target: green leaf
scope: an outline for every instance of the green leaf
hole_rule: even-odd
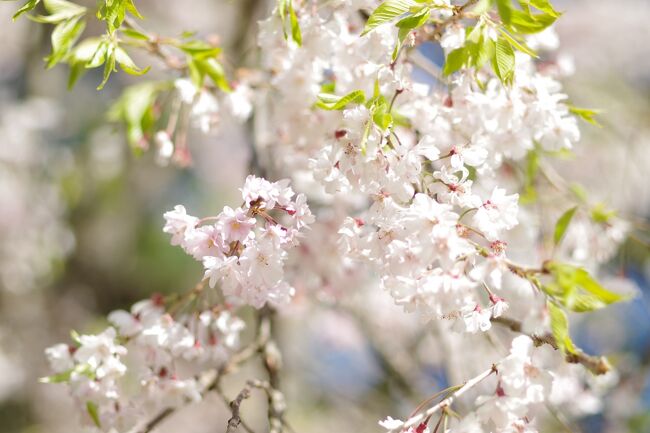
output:
[[[74,371],[74,368],[69,369],[69,370],[49,376],[40,378],[38,382],[45,383],[61,383],[68,382],[71,376]]]
[[[465,47],[461,47],[451,51],[447,56],[443,68],[443,75],[447,76],[457,71],[464,66],[468,59],[469,55],[468,51]]]
[[[555,227],[553,240],[556,247],[560,243],[573,217],[577,210],[577,205],[563,213],[556,223]]]
[[[135,5],[132,0],[126,0],[126,8],[129,13],[135,17],[139,19],[144,19],[144,18],[137,9]]]
[[[511,0],[496,0],[497,8],[499,15],[501,19],[504,24],[509,25],[511,21],[512,13],[512,5]]]
[[[129,74],[139,76],[145,74],[151,67],[147,67],[143,69],[139,68],[133,61],[125,50],[120,47],[116,47],[115,56],[117,62],[124,71]]]
[[[584,269],[578,269],[576,272],[576,282],[585,290],[595,296],[601,301],[607,304],[610,304],[622,301],[628,299],[628,297],[608,290],[601,285]]]
[[[116,72],[116,46],[112,44],[108,43],[106,46],[105,60],[104,65],[103,80],[97,88],[97,90],[102,90],[107,82],[112,72]]]
[[[505,85],[511,84],[514,78],[515,60],[514,52],[509,42],[503,38],[499,37],[496,43],[495,54],[493,61],[493,68],[495,73]]]
[[[293,1],[289,1],[289,14],[292,38],[297,45],[300,46],[302,45],[302,38],[301,31],[298,20],[295,10],[293,6]]]
[[[498,28],[500,33],[513,47],[520,51],[525,53],[534,58],[539,58],[535,51],[530,48],[524,43],[518,41],[502,28]]]
[[[578,116],[587,122],[595,126],[601,127],[602,125],[594,117],[601,112],[601,110],[576,107],[568,104],[568,108],[570,112]]]
[[[544,0],[520,0],[520,5],[522,6],[522,10],[514,8],[511,0],[496,0],[498,12],[504,25],[509,29],[513,30],[517,33],[537,33],[552,25],[559,16],[559,12],[555,11],[548,1]],[[531,5],[543,13],[534,14],[530,9]]]
[[[85,14],[87,9],[74,3],[63,0],[43,0],[43,4],[49,15],[45,16],[40,15],[38,16],[30,16],[29,18],[34,21],[42,23],[56,24]]]
[[[389,107],[387,102],[383,96],[382,96],[372,105],[371,110],[373,122],[383,131],[385,131],[392,126],[393,122],[392,116],[389,112]]]
[[[286,24],[287,6],[287,1],[291,1],[289,0],[278,0],[276,9],[279,17],[280,17],[282,25],[282,28],[285,40],[286,40],[288,36],[286,31],[286,27],[285,22]]]
[[[411,7],[418,4],[411,0],[385,0],[380,6],[375,9],[367,21],[361,36],[366,34],[380,25],[387,23],[409,11]]]
[[[97,18],[102,21],[106,22],[106,25],[109,35],[113,35],[121,26],[128,12],[136,18],[144,19],[135,6],[132,0],[103,0],[103,4],[97,12]]]
[[[528,34],[541,32],[554,23],[557,18],[549,14],[528,14],[522,11],[512,9],[510,12],[511,16],[509,24],[509,27],[518,32]]]
[[[206,60],[200,60],[199,62],[205,73],[214,83],[218,88],[225,92],[231,92],[232,90],[226,78],[224,70],[220,63],[214,58],[211,58]]]
[[[149,40],[149,37],[143,33],[133,29],[129,28],[125,28],[120,30],[125,36],[135,39],[142,40]]]
[[[392,61],[395,62],[399,54],[401,48],[406,38],[407,38],[411,31],[411,29],[407,28],[400,28],[398,32],[397,42],[395,47],[394,48],[391,58]]]
[[[493,40],[480,33],[476,42],[468,41],[466,43],[466,50],[468,51],[470,59],[470,64],[478,69],[482,68],[486,62],[494,57],[495,49],[495,44]]]
[[[202,88],[205,74],[200,64],[190,58],[188,61],[189,77],[193,84],[197,88]]]
[[[209,44],[206,42],[198,40],[193,40],[191,41],[185,42],[176,46],[187,54],[195,58],[200,59],[206,59],[211,57],[215,57],[221,53],[222,49]]]
[[[572,292],[566,296],[564,303],[566,307],[572,311],[579,312],[588,312],[593,311],[604,308],[608,305],[596,297],[590,294]]]
[[[425,6],[415,13],[404,18],[403,18],[396,23],[396,27],[403,29],[410,29],[410,30],[418,28],[424,25],[428,20],[430,16],[431,7]]]
[[[547,0],[523,0],[523,2],[543,12],[556,18],[557,18],[562,14],[555,10],[551,3]]]
[[[86,404],[86,408],[89,415],[92,420],[96,426],[96,427],[101,428],[101,426],[98,409],[97,405],[93,402],[91,401],[87,401]]]
[[[629,296],[623,295],[609,291],[601,285],[584,269],[568,264],[550,261],[545,263],[544,267],[554,278],[555,281],[543,287],[544,291],[550,296],[571,310],[581,312],[601,308],[607,305],[629,299]]]
[[[85,22],[79,16],[68,20],[64,21],[56,25],[56,26],[51,35],[52,53],[46,58],[46,67],[51,68],[66,58],[75,42],[78,40],[85,27]]]
[[[15,20],[23,14],[32,11],[39,4],[41,0],[29,0],[19,9],[15,12],[12,18],[14,20]]]
[[[565,312],[558,306],[552,302],[547,302],[547,306],[549,313],[551,325],[551,330],[559,349],[564,353],[575,353],[576,349],[570,337],[568,320]]]
[[[356,104],[361,104],[365,102],[365,95],[363,91],[359,90],[355,90],[341,97],[332,94],[322,93],[318,95],[318,101],[315,106],[325,110],[343,110],[348,105],[353,103]]]

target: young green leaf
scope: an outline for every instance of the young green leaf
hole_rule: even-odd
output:
[[[509,42],[501,37],[496,41],[495,54],[493,61],[493,68],[495,73],[503,83],[507,85],[511,84],[514,78],[515,60],[514,52]]]
[[[557,18],[562,14],[554,9],[553,5],[547,0],[520,0],[520,1],[541,11],[556,18]]]
[[[120,29],[120,30],[124,35],[133,39],[143,40],[146,41],[150,39],[149,36],[148,36],[141,32],[134,29],[128,28],[122,28],[124,29]]]
[[[569,310],[577,312],[588,312],[604,308],[607,304],[594,295],[572,291],[572,292],[567,295],[564,300],[564,304]]]
[[[577,206],[570,209],[563,213],[561,217],[557,221],[555,227],[553,240],[556,247],[560,243],[571,221],[577,210]]]
[[[594,117],[602,111],[595,109],[581,108],[570,105],[568,105],[569,111],[583,119],[585,121],[595,126],[601,127],[602,125]]]
[[[133,1],[134,0],[126,0],[126,8],[129,13],[135,17],[139,19],[144,19],[144,18],[137,9]]]
[[[231,92],[232,90],[229,84],[222,66],[215,58],[210,58],[206,60],[198,60],[205,73],[214,83],[218,88],[225,92]]]
[[[51,35],[52,53],[46,58],[46,68],[51,68],[66,58],[75,42],[76,42],[83,31],[85,27],[85,22],[79,16],[68,20],[64,21],[56,25],[56,26]]]
[[[69,370],[49,376],[40,378],[38,382],[45,383],[61,383],[68,382],[74,370],[74,368],[69,369]]]
[[[28,16],[31,20],[42,23],[56,24],[86,14],[87,9],[74,3],[63,0],[43,0],[43,4],[49,15],[44,16],[40,15],[36,16]]]
[[[116,46],[110,43],[106,43],[106,49],[104,59],[104,65],[103,80],[97,88],[97,90],[102,90],[107,82],[112,72],[116,72]]]
[[[534,58],[539,58],[535,51],[528,47],[525,43],[517,41],[514,37],[511,36],[508,32],[501,28],[498,29],[500,33],[513,47],[522,52],[525,53]]]
[[[36,8],[36,7],[40,2],[42,0],[29,0],[20,8],[15,12],[12,18],[14,20],[15,20],[23,14],[31,11]]]
[[[585,270],[580,268],[576,272],[576,281],[578,285],[588,292],[595,296],[601,301],[607,304],[610,304],[626,300],[628,297],[608,290],[601,285]]]
[[[367,21],[361,36],[366,34],[375,28],[405,14],[413,6],[418,4],[412,0],[385,0],[380,6],[375,9]]]
[[[97,405],[93,402],[91,401],[87,401],[86,404],[86,408],[89,415],[96,427],[101,428],[101,426],[98,409]]]
[[[508,27],[514,29],[516,32],[528,34],[537,33],[544,30],[554,23],[557,18],[552,15],[544,13],[540,14],[534,14],[514,9],[511,9],[509,22],[507,23]]]
[[[465,47],[461,47],[452,51],[447,55],[443,68],[443,75],[447,76],[457,71],[464,66],[468,59],[468,51]]]
[[[139,76],[145,74],[151,67],[147,67],[143,69],[139,68],[133,61],[125,50],[120,47],[116,47],[115,56],[117,62],[124,71],[129,74]]]
[[[396,61],[399,54],[401,48],[404,42],[412,30],[408,28],[399,28],[398,33],[397,42],[392,53],[391,59],[393,63],[394,62]]]
[[[136,8],[132,0],[103,0],[103,4],[97,12],[97,18],[105,22],[107,29],[109,35],[113,35],[122,25],[126,17],[127,12],[137,18],[142,19],[143,17]]]
[[[193,41],[184,42],[176,46],[187,54],[195,58],[200,59],[204,59],[217,56],[221,53],[222,49],[220,47],[216,47],[205,42],[200,40],[191,40]]]
[[[403,18],[396,23],[396,27],[403,29],[414,29],[418,28],[422,26],[429,20],[431,10],[427,5],[415,13],[404,18]]]
[[[470,41],[466,41],[466,49],[469,54],[471,67],[472,66],[478,69],[482,68],[485,63],[494,57],[495,51],[495,44],[493,40],[485,36],[481,33],[476,42]]]
[[[292,39],[295,41],[298,46],[302,46],[302,36],[301,31],[298,20],[295,10],[293,6],[293,2],[294,1],[290,0],[289,5],[289,15],[291,30]]]
[[[341,97],[332,94],[322,93],[318,95],[318,101],[315,106],[325,110],[343,110],[348,104],[361,104],[365,102],[365,95],[363,91],[359,90],[355,90]]]
[[[612,292],[606,289],[601,285],[584,269],[568,264],[553,261],[545,262],[545,269],[553,276],[554,281],[548,284],[543,287],[544,291],[550,296],[571,310],[580,312],[600,308],[613,303],[628,300],[628,296]]]
[[[385,131],[391,127],[393,123],[392,115],[389,112],[389,108],[388,104],[386,100],[382,95],[371,105],[371,110],[373,122],[383,131]]]
[[[570,337],[568,320],[565,312],[558,306],[554,302],[547,302],[547,306],[549,313],[551,325],[551,330],[558,347],[563,353],[575,353],[576,349]]]
[[[504,24],[509,25],[511,21],[512,11],[512,5],[511,0],[496,0],[497,8],[499,15],[501,19]]]

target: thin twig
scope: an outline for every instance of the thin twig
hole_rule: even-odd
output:
[[[462,387],[445,399],[421,413],[410,418],[403,423],[401,427],[402,431],[407,430],[423,421],[439,411],[444,410],[452,405],[455,400],[497,371],[496,365],[492,365],[491,367],[475,377],[467,381]]]
[[[148,52],[161,59],[167,67],[174,70],[183,71],[188,67],[179,57],[169,53],[161,46],[160,39],[158,36],[150,34],[143,29],[135,20],[127,16],[124,20],[125,27],[138,31],[148,37],[146,44],[144,47]]]

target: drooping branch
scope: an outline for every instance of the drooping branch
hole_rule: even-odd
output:
[[[565,360],[570,363],[581,364],[595,375],[600,375],[605,374],[611,370],[611,366],[605,357],[601,356],[595,356],[587,354],[578,348],[575,348],[575,352],[565,354]],[[558,345],[553,335],[549,333],[540,335],[528,334],[523,331],[522,323],[513,319],[504,317],[492,318],[492,322],[506,327],[514,332],[523,334],[529,336],[537,347],[546,344],[558,350]]]

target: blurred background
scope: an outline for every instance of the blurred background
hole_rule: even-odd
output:
[[[37,379],[47,374],[43,348],[68,338],[70,328],[84,333],[103,329],[105,315],[113,309],[123,308],[155,292],[166,293],[189,289],[203,276],[200,268],[162,233],[162,213],[181,202],[196,215],[216,214],[226,203],[232,205],[249,167],[245,125],[225,121],[214,134],[191,133],[190,140],[195,163],[191,169],[157,166],[151,153],[135,158],[126,144],[123,131],[106,121],[106,110],[125,86],[137,80],[119,72],[102,92],[95,91],[101,71],[89,72],[71,92],[66,90],[67,70],[63,65],[46,72],[42,60],[51,45],[46,27],[26,20],[10,21],[17,2],[0,2],[0,217],[0,433],[81,432],[63,388],[39,384]],[[650,211],[650,3],[646,0],[608,0],[555,1],[557,8],[566,11],[557,28],[562,44],[560,50],[576,73],[564,82],[574,105],[603,108],[601,129],[582,124],[583,138],[574,159],[558,169],[586,186],[591,194],[643,223]],[[369,341],[361,325],[324,308],[300,332],[291,330],[290,321],[300,319],[300,312],[288,312],[282,338],[287,343],[287,368],[292,374],[284,384],[290,402],[289,417],[297,431],[377,431],[377,418],[393,413],[402,393],[379,352],[382,342]],[[613,354],[620,372],[620,386],[607,399],[599,415],[582,416],[576,427],[585,432],[650,432],[650,255],[647,240],[630,238],[608,266],[612,276],[630,275],[642,294],[632,302],[601,311],[574,329],[574,340],[588,351]],[[267,15],[272,2],[249,0],[193,0],[190,7],[181,7],[178,1],[137,2],[148,30],[168,35],[196,29],[201,36],[217,35],[227,51],[243,58],[255,52],[255,21]],[[228,411],[215,397],[186,410],[161,427],[161,431],[203,432],[225,430]],[[422,387],[446,384],[446,374],[433,357]],[[417,322],[400,321],[404,333],[415,338]],[[257,420],[251,409],[251,424],[264,431],[264,412]],[[187,424],[200,413],[207,422]],[[136,58],[137,64],[151,64],[151,58]],[[381,304],[388,317],[393,306]]]

